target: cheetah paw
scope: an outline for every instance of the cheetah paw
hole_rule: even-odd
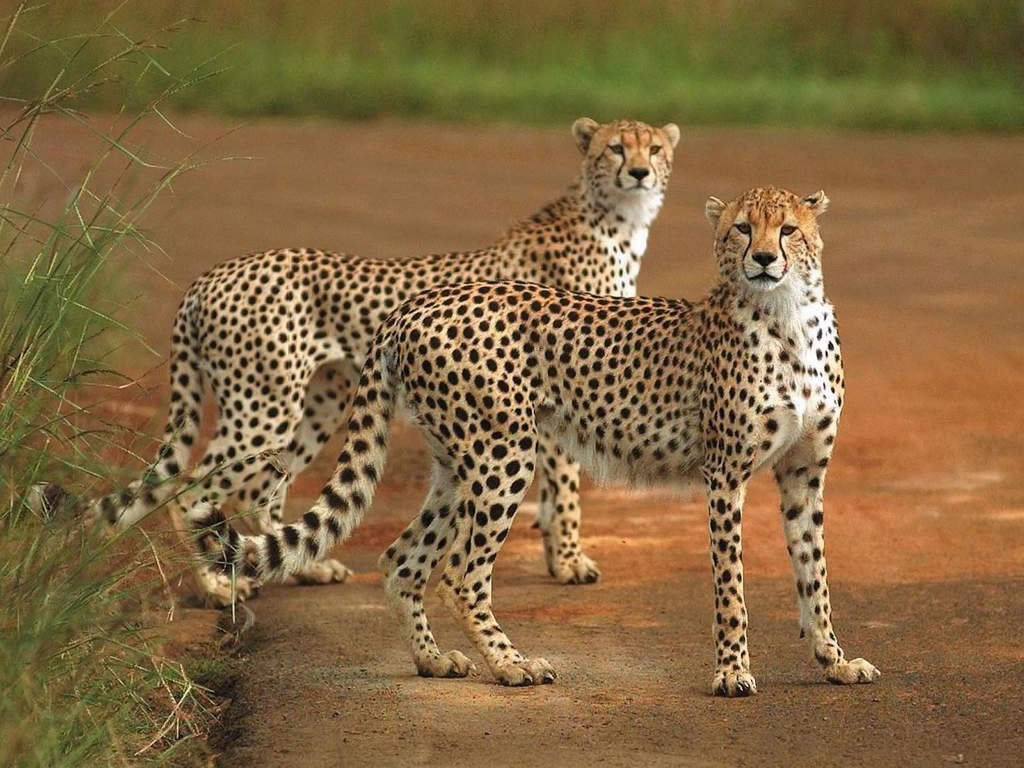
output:
[[[549,568],[551,574],[559,583],[568,585],[575,584],[588,584],[596,582],[600,576],[600,571],[595,561],[581,553],[568,560],[554,565]]]
[[[502,684],[508,686],[523,686],[539,684],[549,684],[555,682],[556,674],[550,664],[544,658],[534,658],[532,659],[523,659],[519,661],[506,663],[493,669],[496,679]]]
[[[210,569],[203,569],[197,573],[204,602],[208,607],[219,608],[229,607],[234,602],[242,602],[256,596],[258,592],[258,584],[252,579],[245,576],[236,576],[233,586],[230,574]]]
[[[476,668],[469,658],[457,650],[453,650],[443,654],[437,653],[419,658],[415,661],[418,674],[422,677],[433,677],[446,678],[465,677],[471,672],[475,672]]]
[[[353,571],[334,558],[321,561],[313,562],[292,576],[298,584],[308,585],[338,583],[343,583],[352,575]]]
[[[747,671],[721,670],[714,675],[711,687],[712,694],[717,696],[734,697],[744,697],[753,695],[757,693],[755,678]]]
[[[862,657],[851,660],[841,660],[829,666],[826,670],[826,679],[833,684],[844,685],[863,683],[872,683],[881,677],[881,672]]]

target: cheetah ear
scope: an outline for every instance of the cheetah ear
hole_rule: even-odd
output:
[[[593,136],[600,126],[595,120],[587,117],[581,117],[574,122],[572,128],[572,133],[581,152],[585,154],[588,149]]]
[[[818,191],[803,198],[803,203],[807,205],[811,211],[816,217],[826,212],[830,202],[823,190]]]
[[[710,196],[705,204],[705,216],[711,224],[713,229],[717,228],[718,222],[723,212],[726,207],[726,203],[714,196]]]
[[[680,138],[680,128],[674,123],[667,123],[660,128],[666,136],[674,149],[676,147]]]

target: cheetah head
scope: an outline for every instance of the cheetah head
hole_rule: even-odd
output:
[[[680,131],[677,125],[670,123],[658,128],[639,121],[623,120],[602,124],[583,116],[572,125],[572,133],[583,156],[582,167],[582,180],[586,189],[595,199],[615,205],[624,198],[663,196],[671,172],[674,149],[680,139]]]
[[[765,187],[749,191],[728,203],[710,196],[704,208],[715,234],[715,254],[724,277],[756,292],[770,292],[798,280],[808,285],[820,281],[820,258],[823,245],[819,232],[817,218],[828,209],[829,201],[823,190],[802,198],[784,189]]]

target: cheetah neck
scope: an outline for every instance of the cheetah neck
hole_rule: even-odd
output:
[[[495,245],[480,254],[496,263],[495,271],[506,279],[525,279],[582,291],[622,296],[634,296],[642,258],[646,250],[649,228],[661,207],[663,196],[661,192],[632,196],[620,195],[617,200],[601,199],[578,179],[565,194],[513,228]]]
[[[634,297],[642,260],[647,248],[649,229],[659,212],[663,201],[662,192],[639,195],[617,195],[612,199],[600,196],[578,181],[574,188],[578,196],[578,205],[599,246],[599,252],[594,255],[603,262],[594,266],[599,270],[608,270],[611,277],[609,288],[614,294]]]
[[[571,186],[569,195],[576,198],[579,208],[590,217],[596,217],[607,224],[616,226],[623,229],[641,229],[646,231],[650,227],[660,211],[664,197],[663,192],[654,190],[644,194],[628,193],[615,193],[610,195],[593,189],[581,177]]]
[[[815,360],[815,339],[822,327],[834,325],[834,316],[830,302],[826,298],[820,279],[809,282],[794,279],[772,292],[754,291],[739,287],[730,282],[721,283],[708,300],[711,305],[725,311],[738,331],[749,338],[752,332],[763,341],[774,340],[775,344],[787,349],[803,370],[807,371],[817,367]]]

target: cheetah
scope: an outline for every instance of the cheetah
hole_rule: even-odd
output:
[[[474,280],[519,279],[604,294],[633,296],[650,229],[663,203],[681,130],[673,123],[658,127],[627,119],[602,124],[580,117],[571,128],[582,159],[578,177],[563,196],[514,227],[489,248],[392,261],[305,249],[260,252],[224,262],[196,280],[185,294],[173,324],[170,359],[170,410],[157,460],[143,479],[92,504],[88,515],[120,528],[132,525],[170,497],[198,439],[204,382],[213,390],[218,408],[218,429],[193,473],[195,488],[180,491],[179,506],[188,510],[200,551],[208,547],[208,528],[223,518],[222,504],[232,498],[256,511],[260,529],[270,535],[281,526],[287,488],[345,420],[354,373],[362,365],[375,330],[401,301],[434,286]],[[590,583],[599,577],[598,565],[580,549],[579,466],[550,433],[537,434],[542,476],[539,498],[539,522],[548,572],[561,583]],[[243,577],[233,583],[222,574],[202,568],[197,575],[207,601],[219,607],[254,594],[255,585]],[[295,573],[301,582],[322,583],[345,580],[349,572],[340,562],[326,558]],[[41,488],[42,501],[60,496],[58,488]]]
[[[398,617],[420,676],[467,676],[473,665],[461,651],[441,652],[431,632],[422,597],[433,568],[445,564],[436,589],[497,680],[508,685],[551,683],[556,674],[547,660],[522,655],[495,620],[491,601],[493,565],[541,460],[541,434],[552,434],[597,477],[639,484],[703,482],[707,492],[710,551],[715,593],[713,694],[733,697],[757,693],[747,650],[747,612],[744,604],[741,527],[746,486],[757,469],[772,468],[780,491],[782,518],[798,596],[801,629],[828,681],[844,684],[874,682],[880,672],[864,659],[846,659],[832,626],[823,535],[823,488],[845,393],[837,323],[823,286],[818,218],[829,204],[823,191],[801,198],[786,190],[757,188],[727,203],[711,197],[706,204],[721,278],[703,301],[601,296],[523,282],[484,282],[433,289],[402,305],[384,322],[371,346],[354,398],[347,440],[336,469],[314,506],[297,522],[263,536],[240,536],[227,525],[220,525],[220,564],[260,580],[295,571],[351,533],[371,501],[386,460],[389,421],[398,405],[408,408],[433,449],[432,485],[421,511],[379,559],[390,604]]]

